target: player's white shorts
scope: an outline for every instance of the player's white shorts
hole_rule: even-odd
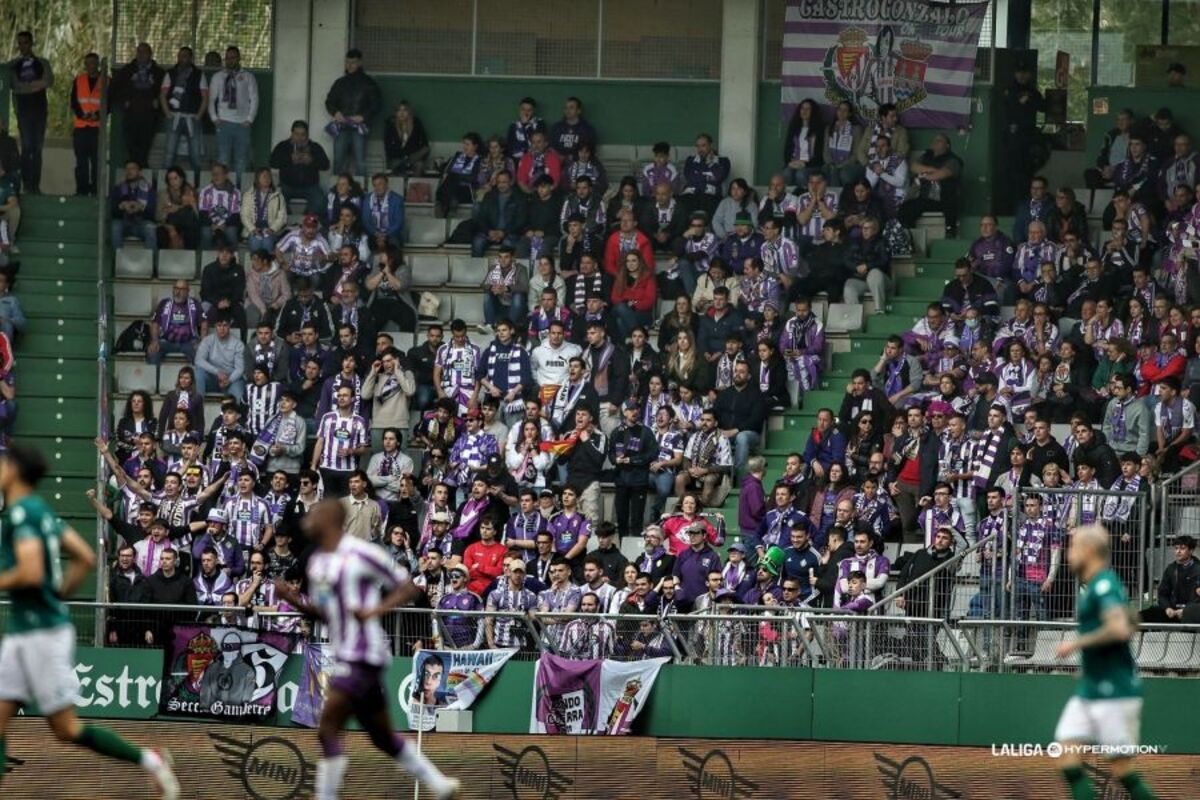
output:
[[[6,634],[0,642],[0,700],[14,701],[23,704],[36,703],[38,711],[44,715],[50,715],[76,704],[80,686],[75,671],[75,629],[68,624],[51,629]]]
[[[1088,699],[1073,695],[1065,707],[1056,728],[1054,737],[1057,742],[1076,742],[1114,747],[1136,747],[1139,742],[1140,717],[1143,702],[1141,698]]]

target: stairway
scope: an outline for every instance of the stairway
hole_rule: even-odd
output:
[[[27,331],[15,345],[18,414],[13,437],[39,448],[50,464],[50,471],[42,486],[43,493],[62,518],[96,547],[96,521],[84,493],[94,486],[97,454],[92,441],[97,432],[97,314],[97,199],[41,195],[21,197],[23,216],[17,243],[21,268],[14,289],[28,318]],[[95,580],[89,580],[76,596],[83,599],[95,597]]]

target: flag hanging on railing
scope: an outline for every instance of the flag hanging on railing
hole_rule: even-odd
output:
[[[629,733],[633,721],[645,706],[660,669],[670,658],[654,658],[630,662],[611,660],[578,660],[543,654],[538,660],[535,671],[530,726],[530,733],[582,735],[624,735]]]
[[[401,683],[400,692],[411,730],[433,730],[437,711],[444,709],[468,709],[492,681],[507,661],[516,653],[517,649],[493,649],[476,651],[444,651],[422,650],[413,657],[411,674]]]
[[[988,2],[952,4],[927,0],[870,0],[854,3],[825,0],[789,0],[785,16],[782,53],[782,102],[785,119],[802,100],[810,98],[823,105],[834,106],[846,99],[853,105],[858,116],[869,123],[876,119],[879,105],[894,103],[901,115],[901,122],[908,127],[958,127],[968,123],[978,41],[988,7]]]
[[[159,710],[163,715],[205,717],[224,720],[264,723],[275,712],[279,677],[290,652],[294,649],[295,637],[286,634],[253,630],[229,626],[198,624],[174,626],[166,655]]]

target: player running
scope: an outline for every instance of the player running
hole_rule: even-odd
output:
[[[1155,796],[1134,769],[1133,757],[1138,743],[1142,702],[1140,681],[1130,646],[1134,629],[1122,581],[1108,565],[1110,553],[1109,533],[1100,525],[1078,527],[1073,533],[1067,560],[1082,583],[1077,605],[1078,637],[1058,645],[1057,656],[1064,659],[1079,651],[1081,658],[1081,675],[1077,690],[1064,709],[1055,732],[1055,740],[1062,745],[1062,770],[1074,800],[1094,800],[1092,784],[1082,766],[1081,745],[1098,745],[1113,749],[1108,753],[1113,773],[1128,792],[1131,800],[1154,800]]]
[[[276,581],[276,594],[298,609],[323,621],[336,659],[317,730],[323,753],[316,770],[316,800],[335,800],[348,763],[342,740],[342,730],[352,715],[357,718],[375,746],[432,790],[438,800],[459,798],[460,782],[441,773],[433,763],[393,731],[380,675],[391,658],[389,643],[379,617],[403,602],[416,598],[421,590],[406,580],[392,561],[380,547],[344,534],[345,512],[338,500],[325,500],[314,505],[303,520],[303,527],[316,548],[307,566],[311,602],[284,581]]]
[[[74,669],[75,632],[63,600],[74,592],[97,563],[93,550],[78,533],[64,523],[34,489],[48,469],[40,453],[20,444],[11,444],[0,462],[0,489],[6,506],[0,521],[0,591],[8,591],[11,599],[11,617],[0,646],[0,780],[5,758],[5,734],[9,721],[23,705],[35,702],[59,741],[79,745],[106,756],[140,765],[153,779],[166,800],[179,798],[180,788],[167,754],[134,746],[106,727],[81,723],[75,712],[79,686]],[[65,574],[59,556],[65,552],[69,559]]]

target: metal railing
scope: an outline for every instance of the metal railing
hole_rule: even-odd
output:
[[[107,86],[109,78],[108,59],[102,59],[100,67],[101,83],[100,129],[98,139],[96,195],[98,199],[96,263],[97,309],[97,355],[96,378],[98,404],[97,417],[97,436],[107,441],[109,437],[110,413],[110,389],[108,377],[109,326],[108,291],[110,285],[108,270],[111,248],[105,245],[110,229],[108,194],[109,178],[109,134],[110,130]],[[106,599],[109,556],[106,547],[107,537],[98,534],[97,596]],[[99,498],[103,496],[107,468],[103,459],[96,457],[96,491]],[[103,637],[104,619],[98,612],[95,616],[95,636]],[[105,531],[107,523],[97,512],[95,516],[97,532]]]
[[[951,557],[941,564],[897,588],[868,608],[866,613],[893,614],[900,613],[919,617],[954,619],[970,615],[978,604],[976,599],[984,588],[980,579],[983,571],[1000,559],[999,575],[1006,573],[1007,553],[1002,543],[997,542],[997,533],[992,533]],[[908,557],[916,557],[918,553],[913,553]]]
[[[973,664],[978,668],[1003,672],[1070,673],[1078,671],[1080,663],[1078,653],[1067,659],[1058,659],[1057,648],[1061,643],[1076,638],[1074,623],[1001,620],[962,620],[957,627],[968,645]],[[1141,625],[1135,632],[1130,644],[1139,671],[1145,674],[1194,674],[1200,667],[1200,625],[1171,624],[1167,625]],[[989,648],[988,640],[999,645]]]
[[[1156,484],[1154,494],[1156,524],[1151,528],[1147,543],[1147,555],[1148,587],[1151,600],[1155,595],[1164,570],[1173,558],[1171,539],[1178,534],[1188,534],[1194,536],[1200,535],[1200,460],[1178,472],[1164,478]]]
[[[962,671],[968,666],[968,650],[960,637],[943,619],[919,617],[876,616],[822,614],[806,617],[813,640],[820,652],[814,665],[837,668],[885,670]]]

